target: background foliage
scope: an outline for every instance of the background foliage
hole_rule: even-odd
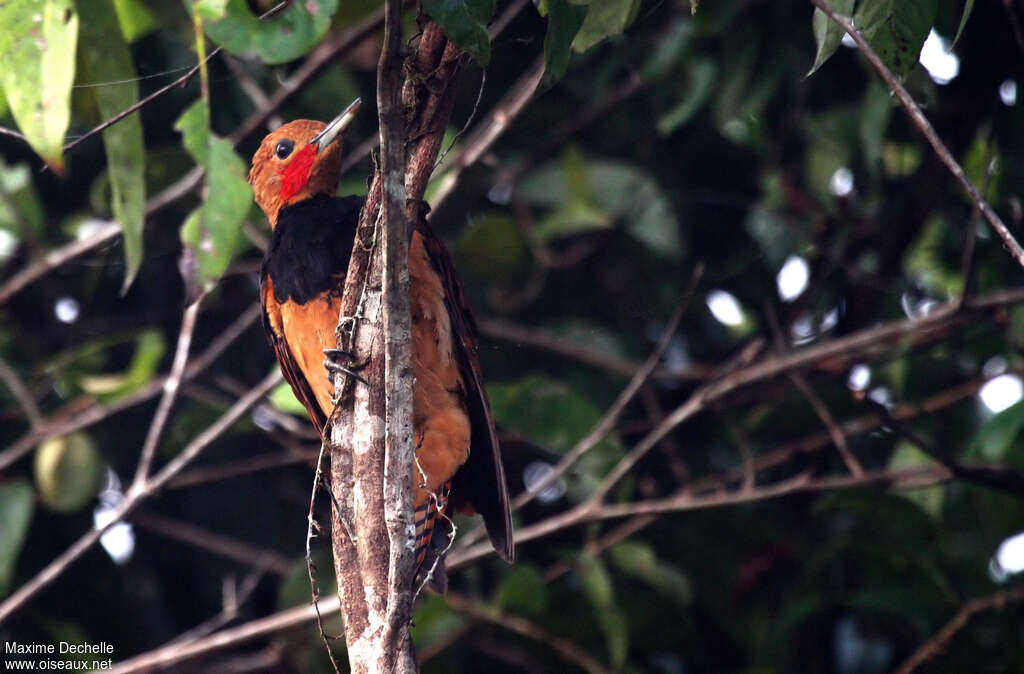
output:
[[[609,435],[517,517],[521,527],[555,516],[592,496],[606,473],[667,414],[721,373],[910,318],[903,335],[812,361],[802,368],[803,388],[784,375],[756,381],[716,400],[670,433],[611,493],[608,503],[628,503],[688,490],[694,495],[752,493],[740,503],[574,526],[521,545],[514,568],[488,558],[451,572],[453,598],[422,597],[414,631],[425,671],[526,671],[877,672],[893,670],[972,598],[1021,587],[1001,543],[1024,528],[1021,495],[942,475],[917,490],[892,477],[900,471],[942,471],[931,452],[1004,471],[1024,468],[1020,369],[1024,329],[1018,294],[948,322],[931,322],[943,303],[1020,287],[1021,271],[855,48],[841,46],[842,32],[806,3],[755,0],[539,2],[428,0],[422,6],[472,58],[453,119],[474,129],[498,109],[509,120],[506,132],[470,167],[459,161],[476,136],[460,134],[428,193],[434,225],[452,248],[484,332],[483,360],[514,493],[541,475],[595,426],[660,336],[701,262],[705,270],[658,368]],[[162,465],[275,366],[255,317],[258,264],[269,233],[242,177],[265,127],[243,125],[330,43],[378,9],[372,0],[299,2],[260,22],[269,3],[236,1],[38,0],[0,6],[3,99],[0,123],[27,136],[0,135],[0,375],[0,458],[0,595],[14,591],[105,515],[131,481],[157,402],[139,395],[171,367],[186,299],[205,290],[191,352],[200,353],[233,325],[245,327],[228,349],[186,381],[157,451]],[[135,516],[0,627],[3,640],[112,642],[117,660],[153,649],[215,616],[214,630],[309,602],[303,536],[316,442],[288,390],[280,387]],[[1024,57],[1019,3],[924,0],[835,0],[910,90],[960,163],[1015,233],[1021,230],[1024,165],[1024,112],[1016,93]],[[378,36],[372,32],[300,82],[268,120],[329,119],[356,96],[373,101]],[[977,613],[923,672],[1024,672],[1022,604]],[[278,632],[177,667],[330,671],[312,625]],[[196,24],[220,51],[202,72],[105,132],[63,152],[60,146],[180,76],[197,62]],[[341,194],[364,192],[370,162],[357,150],[376,130],[369,110],[349,134],[350,157],[361,158],[342,180]],[[122,230],[21,287],[10,284],[53,252],[99,237],[109,218]],[[874,485],[843,484],[848,469],[822,419],[841,421],[849,448]],[[545,64],[539,92],[519,114],[505,96],[531,75],[534,58]],[[773,497],[766,488],[801,475],[837,479],[825,488]],[[930,59],[917,57],[929,33],[953,54]],[[99,421],[62,435],[62,423],[105,408]],[[512,19],[491,41],[487,23],[506,14]],[[886,423],[872,401],[886,404],[902,424]],[[973,228],[977,237],[968,263],[962,254]],[[30,403],[11,393],[23,381]],[[27,436],[33,454],[14,455]]]

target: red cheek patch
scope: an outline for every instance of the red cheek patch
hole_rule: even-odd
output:
[[[315,162],[317,154],[315,145],[306,145],[296,155],[281,171],[282,177],[281,200],[286,203],[304,187],[309,179],[312,167]]]

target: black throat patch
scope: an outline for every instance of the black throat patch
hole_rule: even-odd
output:
[[[291,300],[299,304],[304,304],[325,294],[340,293],[350,256],[359,215],[364,199],[358,196],[332,197],[320,194],[280,210],[270,246],[263,259],[261,267],[261,279],[269,276],[272,280],[275,299],[281,303]]]

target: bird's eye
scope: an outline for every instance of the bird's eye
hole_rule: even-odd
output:
[[[287,139],[285,139],[278,142],[275,149],[275,155],[280,159],[285,159],[290,155],[294,147],[294,141]]]

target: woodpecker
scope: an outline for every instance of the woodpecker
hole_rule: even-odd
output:
[[[329,376],[336,345],[335,333],[345,278],[363,199],[357,196],[335,197],[343,158],[340,139],[358,111],[359,99],[329,123],[297,119],[266,135],[253,157],[249,178],[256,201],[267,217],[274,234],[261,266],[260,291],[264,327],[282,371],[322,438],[332,409],[333,384]],[[421,216],[414,224],[409,259],[414,385],[414,440],[417,456],[413,471],[418,573],[423,566],[437,525],[449,510],[481,513],[494,548],[505,561],[512,563],[514,551],[510,510],[502,460],[479,362],[477,333],[467,299],[456,276],[450,254]],[[434,541],[433,553],[448,546],[448,539]]]

